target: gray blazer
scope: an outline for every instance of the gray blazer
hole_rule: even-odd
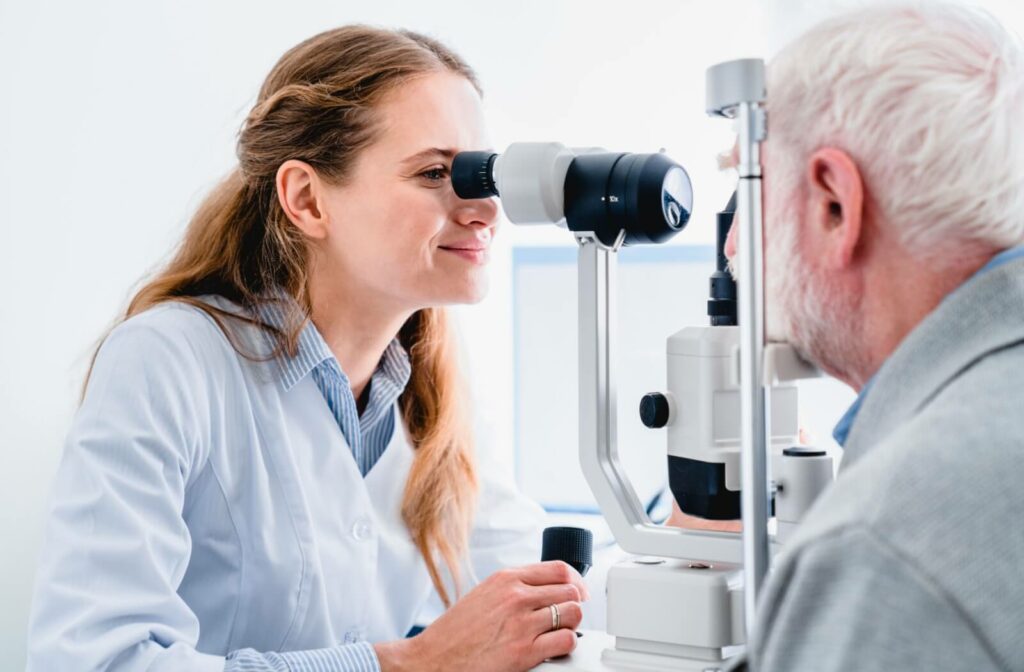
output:
[[[975,277],[953,292],[900,345],[879,370],[848,438],[838,479],[815,505],[778,560],[764,593],[750,655],[755,672],[926,670],[935,671],[1024,670],[1024,260],[1015,260]]]

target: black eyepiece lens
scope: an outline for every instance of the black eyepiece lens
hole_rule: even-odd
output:
[[[494,164],[499,154],[488,151],[469,151],[456,154],[453,160],[451,172],[452,185],[456,195],[463,199],[480,199],[499,195],[494,179],[493,170]]]

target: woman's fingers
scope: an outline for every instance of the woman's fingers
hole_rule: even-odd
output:
[[[558,609],[558,629],[551,629],[552,621],[551,606],[546,606],[536,611],[532,617],[536,620],[538,628],[541,632],[534,641],[534,656],[538,664],[549,658],[556,658],[570,654],[577,643],[577,637],[575,631],[583,620],[583,608],[579,602],[564,602],[555,605]]]
[[[558,612],[557,620],[559,629],[567,629],[573,632],[579,626],[582,620],[582,609],[580,603],[572,601],[555,604]],[[531,616],[531,622],[534,626],[534,632],[544,633],[552,631],[554,616],[549,605],[536,610]]]
[[[577,638],[574,630],[564,629],[547,632],[537,637],[534,641],[532,649],[534,655],[535,663],[538,664],[546,659],[567,655],[573,651],[577,643]]]
[[[579,573],[569,565],[561,561],[553,560],[524,566],[519,569],[519,577],[526,584],[536,586],[552,584],[572,584],[576,586],[583,600],[589,599],[589,593],[583,580]]]
[[[579,602],[582,598],[581,592],[575,584],[567,583],[565,584],[553,584],[541,586],[530,586],[527,590],[525,603],[528,608],[535,609],[565,602]]]
[[[423,669],[494,670],[530,669],[548,658],[565,655],[573,650],[576,644],[575,630],[582,622],[581,592],[582,579],[575,570],[562,562],[548,562],[515,569],[500,570],[473,589],[442,615],[420,636],[404,641],[412,643],[404,650],[421,659]],[[380,647],[381,655],[386,657],[391,649]],[[557,610],[557,622],[553,618],[552,604]]]

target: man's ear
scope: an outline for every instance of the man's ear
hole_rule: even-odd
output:
[[[811,236],[810,245],[820,262],[838,270],[851,264],[861,239],[864,222],[864,186],[861,174],[855,162],[845,151],[831,147],[825,147],[815,151],[808,160],[807,166],[808,194],[805,236]]]
[[[326,238],[328,229],[320,201],[323,192],[322,183],[315,171],[308,163],[292,159],[282,163],[277,172],[275,182],[279,202],[289,220],[307,236],[318,240]]]

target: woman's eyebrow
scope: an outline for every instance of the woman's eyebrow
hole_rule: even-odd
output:
[[[432,158],[442,158],[447,160],[451,160],[457,152],[452,149],[448,149],[432,147],[418,152],[402,160],[402,164],[410,164],[415,163]]]

